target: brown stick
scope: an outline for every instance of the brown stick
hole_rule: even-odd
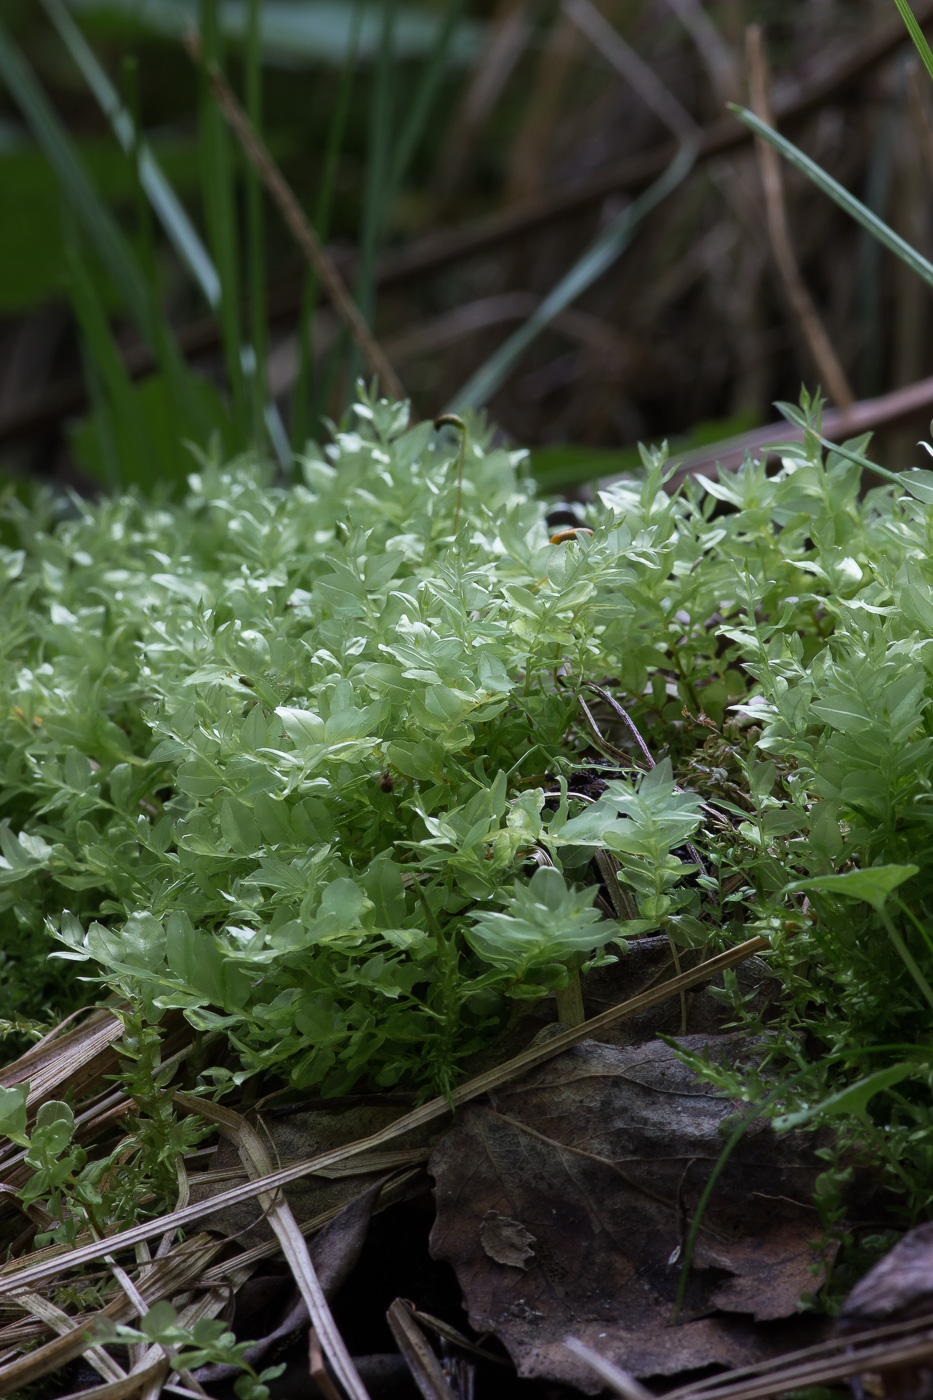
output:
[[[344,321],[373,373],[378,376],[384,392],[398,399],[405,398],[405,391],[396,373],[353,299],[332,257],[318,236],[262,139],[216,65],[210,63],[206,68],[207,78],[224,116],[250,162],[262,180],[303,254],[322,282],[335,309]],[[200,42],[190,31],[184,44],[195,63],[201,61]]]
[[[822,422],[823,435],[837,442],[868,432],[909,422],[928,415],[933,409],[933,376],[875,398],[857,402],[846,408],[824,412]],[[782,420],[685,454],[677,471],[669,481],[668,488],[673,491],[688,476],[715,477],[718,466],[727,471],[738,470],[746,456],[759,454],[772,443],[803,442],[804,430]]]
[[[767,222],[772,251],[792,312],[812,356],[823,384],[831,400],[840,408],[850,407],[855,398],[814,304],[802,279],[791,243],[779,157],[772,146],[759,137],[755,142],[765,198]],[[750,24],[746,31],[746,49],[752,109],[767,126],[775,126],[769,95],[769,77],[762,27]]]

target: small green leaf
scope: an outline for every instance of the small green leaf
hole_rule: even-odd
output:
[[[0,1087],[0,1133],[21,1146],[28,1146],[29,1140],[26,1134],[27,1110],[26,1104],[29,1091],[29,1080],[9,1088]]]
[[[854,1116],[868,1123],[868,1104],[875,1094],[891,1087],[919,1069],[916,1062],[904,1061],[871,1074],[811,1107],[778,1117],[773,1120],[775,1130],[784,1131],[799,1127],[817,1117],[832,1117]]]
[[[892,864],[838,874],[815,877],[791,883],[784,888],[786,893],[801,891],[842,896],[846,898],[867,902],[880,911],[893,890],[918,873],[919,867],[912,865],[896,865]]]

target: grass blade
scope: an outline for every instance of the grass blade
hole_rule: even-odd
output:
[[[120,295],[124,307],[144,339],[171,388],[179,415],[185,420],[185,434],[206,438],[212,425],[166,321],[159,312],[155,287],[147,280],[132,249],[111,211],[98,195],[71,140],[14,42],[0,21],[0,75],[22,111],[36,141],[54,170],[69,206]],[[99,381],[105,385],[117,383],[113,376],[102,372]]]
[[[92,382],[99,393],[98,411],[92,419],[100,435],[101,450],[107,476],[116,471],[116,479],[107,482],[111,487],[150,483],[161,478],[161,466],[142,425],[134,400],[134,389],[87,268],[85,259],[71,241],[66,247],[66,262],[73,307],[93,366]],[[116,450],[117,433],[113,430],[115,422],[119,423],[131,448],[126,461]]]
[[[537,336],[552,320],[595,282],[618,258],[629,244],[639,224],[688,175],[696,160],[696,147],[688,142],[681,147],[674,159],[658,179],[606,228],[545,298],[533,314],[480,368],[454,397],[445,411],[457,412],[484,405],[508,377],[523,353]]]
[[[367,167],[360,241],[359,268],[354,298],[367,322],[372,322],[375,300],[375,262],[385,223],[392,157],[394,105],[395,27],[397,0],[386,0],[383,13],[382,35],[373,84],[373,97],[370,115]],[[352,349],[349,360],[348,385],[352,387],[357,378],[360,360],[358,350]]]
[[[933,287],[933,265],[805,154],[746,109],[730,103],[730,109],[756,134],[776,148],[784,157],[891,252],[899,258],[929,285]]]
[[[136,130],[132,118],[121,102],[117,92],[61,0],[40,0],[46,13],[110,124],[122,148],[129,154],[135,149],[138,156],[139,178],[152,208],[183,265],[188,268],[210,307],[216,308],[220,301],[220,282],[209,254],[183,206],[165,176],[154,154]]]
[[[933,79],[933,54],[918,22],[906,0],[894,0],[896,6],[904,21],[906,27],[929,76]]]
[[[158,355],[160,346],[152,316],[148,288],[127,242],[114,217],[96,193],[75,148],[4,24],[0,20],[0,76],[22,112],[38,144],[44,151],[57,176],[71,206],[117,287],[128,311],[153,353]]]
[[[242,342],[239,301],[240,294],[232,156],[227,130],[207,78],[207,68],[213,64],[220,66],[220,38],[217,14],[217,0],[200,0],[202,66],[200,70],[200,127],[202,158],[202,188],[204,195],[206,220],[222,293],[218,309],[234,417],[241,442],[248,441],[248,411],[241,350]]]
[[[266,392],[266,369],[267,347],[265,254],[263,192],[258,173],[248,164],[246,172],[246,233],[250,327],[254,357],[252,380],[253,396],[253,429],[256,441],[262,441]],[[262,130],[262,71],[260,30],[261,0],[249,0],[245,53],[245,101],[248,115],[256,131]]]
[[[61,0],[40,0],[48,17],[110,124],[119,143],[136,164],[137,177],[152,210],[182,263],[196,283],[210,308],[218,312],[221,302],[221,282],[211,256],[147,142],[142,138],[139,124],[128,110]],[[189,431],[196,425],[199,436],[205,439],[213,426],[204,413],[202,400],[197,394],[185,390],[186,373],[180,357],[176,355],[172,376],[176,386],[180,385],[190,420]],[[257,404],[256,429],[263,417],[277,455],[283,466],[290,458],[289,444],[275,404],[263,394],[261,407]],[[264,352],[245,346],[240,350],[240,364],[264,363]]]
[[[350,44],[343,69],[334,112],[329,125],[322,176],[312,224],[323,244],[328,240],[340,156],[349,114],[357,60],[357,46],[361,26],[362,8],[359,0],[355,0]],[[322,414],[327,388],[327,383],[317,385],[313,410],[310,401],[313,358],[313,326],[319,300],[320,281],[316,269],[310,269],[304,288],[298,331],[299,363],[292,401],[292,444],[296,451],[303,450],[309,435],[309,424]]]
[[[389,179],[389,204],[394,199],[406,175],[420,140],[426,128],[440,84],[441,79],[449,61],[451,43],[464,9],[464,0],[454,0],[448,6],[435,43],[428,57],[411,102],[408,117],[395,143],[396,152]]]

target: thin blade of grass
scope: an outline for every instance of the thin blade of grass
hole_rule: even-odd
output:
[[[933,265],[818,165],[795,146],[745,108],[730,103],[730,110],[757,135],[777,149],[784,157],[893,254],[899,258],[929,285],[933,288]]]
[[[651,211],[686,178],[696,161],[697,149],[692,143],[685,143],[660,177],[599,235],[582,256],[543,300],[535,312],[480,368],[446,406],[445,412],[455,412],[483,406],[508,378],[524,351],[555,317],[592,285],[621,255],[629,244],[638,226]]]
[[[363,204],[358,272],[355,290],[355,299],[365,320],[371,325],[375,303],[375,264],[384,231],[392,160],[394,115],[395,27],[397,0],[385,0],[381,39],[373,83],[373,95],[370,113],[366,176]],[[360,355],[355,347],[350,351],[346,385],[351,389],[359,374]]]
[[[135,129],[135,125],[106,74],[61,0],[41,0],[43,8],[110,124],[122,148],[129,154],[135,149],[138,157],[139,178],[154,212],[183,265],[187,268],[200,288],[209,306],[216,308],[220,301],[220,282],[209,254],[187,213],[164,174],[152,150]]]
[[[21,108],[36,139],[55,172],[72,211],[84,229],[92,246],[119,291],[124,307],[137,326],[172,388],[178,411],[184,421],[184,435],[195,433],[205,438],[210,427],[201,404],[192,387],[184,363],[164,318],[159,313],[154,286],[148,281],[116,220],[97,194],[66,131],[15,45],[0,23],[0,73]],[[106,382],[114,386],[120,378],[109,363],[101,367],[91,388],[93,396]],[[98,417],[105,453],[108,429],[101,401]],[[101,336],[94,342],[102,347],[106,341]],[[122,483],[122,474],[113,485]]]
[[[903,476],[892,472],[842,444],[835,443],[823,436],[818,427],[811,422],[803,411],[790,404],[778,402],[776,406],[787,420],[805,433],[812,433],[824,448],[885,479],[900,487],[904,485]]]
[[[246,227],[247,281],[249,293],[250,323],[254,360],[252,380],[253,396],[253,430],[256,441],[262,441],[265,414],[267,345],[264,217],[262,185],[258,174],[252,166],[246,165]],[[248,17],[245,48],[245,102],[247,113],[255,129],[262,130],[262,67],[260,27],[261,21],[261,0],[248,0]]]
[[[333,115],[329,124],[322,176],[313,218],[313,225],[322,244],[326,244],[329,236],[337,174],[349,114],[357,60],[357,48],[361,26],[362,8],[360,0],[354,0],[351,39],[342,73]],[[296,451],[302,450],[309,436],[309,424],[320,416],[327,383],[316,386],[313,409],[310,401],[313,359],[313,327],[319,302],[320,280],[316,269],[311,267],[304,287],[298,333],[299,363],[292,401],[292,445]]]
[[[132,461],[116,461],[119,485],[131,483],[142,485],[159,479],[162,475],[161,465],[137,412],[134,386],[127,372],[123,358],[113,337],[104,311],[83,258],[72,243],[66,247],[66,263],[73,306],[88,349],[101,380],[101,386],[114,415],[131,446]],[[100,426],[103,432],[108,433],[109,425],[106,421]]]
[[[54,169],[67,198],[118,289],[128,312],[156,356],[160,348],[152,317],[147,286],[129,246],[112,214],[96,193],[77,151],[4,24],[0,20],[0,77],[22,112],[33,135]]]
[[[407,173],[419,143],[426,129],[440,85],[441,79],[449,61],[452,40],[464,10],[464,0],[454,0],[447,7],[436,41],[428,56],[410,104],[408,117],[395,142],[395,157],[389,177],[389,203],[396,196]]]
[[[212,310],[219,310],[222,298],[220,277],[210,255],[194,225],[165,175],[152,149],[142,137],[138,121],[127,109],[61,0],[41,0],[46,13],[107,119],[120,145],[134,161],[139,182],[153,211],[183,266],[187,269]],[[180,355],[171,360],[174,384],[200,437],[204,439],[215,425],[209,422],[197,395],[189,392]],[[263,394],[261,414],[280,462],[288,462],[291,454],[276,405]],[[240,364],[262,363],[265,353],[243,345],[239,356]],[[165,330],[164,317],[156,320],[156,330]],[[261,419],[257,409],[257,425]]]
[[[241,351],[240,294],[232,155],[227,130],[208,80],[208,68],[221,62],[220,34],[217,13],[217,0],[200,0],[201,54],[199,120],[202,158],[202,188],[204,195],[206,221],[221,289],[221,297],[218,309],[234,418],[241,442],[247,440],[248,409]]]
[[[918,53],[929,75],[933,80],[933,53],[918,22],[906,0],[893,0],[903,20]]]

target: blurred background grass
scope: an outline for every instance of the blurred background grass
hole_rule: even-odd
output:
[[[186,441],[227,454],[259,447],[283,463],[344,410],[365,361],[225,122],[203,64],[216,64],[247,109],[422,418],[469,399],[483,405],[508,439],[532,447],[535,470],[546,485],[607,475],[636,464],[635,443],[666,437],[695,448],[773,420],[773,404],[825,379],[777,261],[764,200],[760,154],[725,104],[747,101],[747,26],[763,25],[771,71],[768,93],[783,131],[926,256],[933,254],[933,91],[890,0],[236,0],[6,0],[0,31],[0,466],[6,473],[80,485],[179,483],[193,463]],[[793,169],[781,170],[789,246],[851,397],[866,400],[924,379],[933,370],[926,288]],[[908,466],[929,408],[921,393],[917,421],[886,428],[880,448],[889,466]],[[185,51],[185,33],[200,35],[201,67]],[[933,4],[912,7],[929,31]],[[696,155],[669,174],[685,143]]]

